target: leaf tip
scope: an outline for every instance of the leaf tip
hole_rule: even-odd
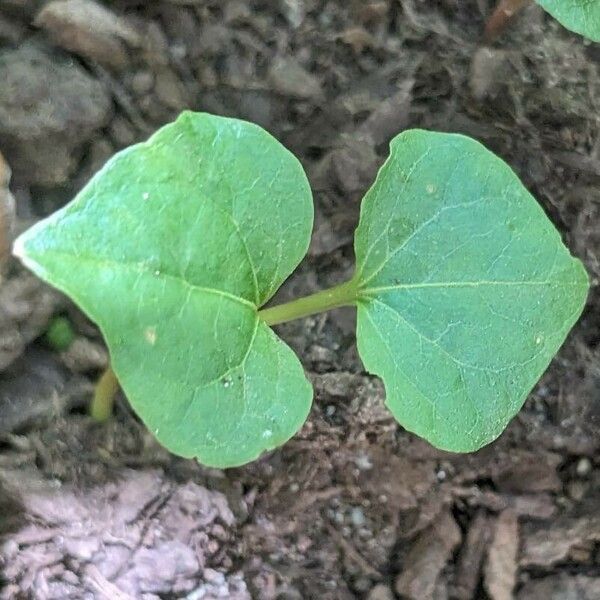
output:
[[[26,235],[22,234],[14,241],[12,251],[13,255],[21,260],[25,257],[25,251],[24,246],[25,240],[25,236]]]
[[[13,244],[12,253],[23,265],[36,274],[40,274],[41,269],[39,263],[31,258],[27,251],[26,245],[32,236],[33,227],[17,237]]]

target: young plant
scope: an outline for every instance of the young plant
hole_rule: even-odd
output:
[[[536,0],[536,2],[568,29],[594,41],[600,42],[600,0]],[[506,26],[509,20],[526,5],[534,0],[499,0],[497,5],[486,25],[485,35],[488,40],[492,40],[499,35]]]
[[[117,153],[70,204],[26,232],[16,241],[15,252],[35,273],[70,296],[98,324],[107,341],[114,371],[134,409],[162,444],[174,453],[217,467],[239,466],[284,443],[300,429],[311,408],[312,390],[297,357],[270,326],[349,304],[358,309],[357,344],[366,369],[384,379],[388,407],[400,424],[440,448],[460,452],[474,451],[497,438],[518,410],[582,312],[589,281],[581,262],[571,256],[543,211],[506,164],[474,140],[463,136],[419,130],[404,131],[392,141],[390,155],[363,201],[355,238],[356,270],[352,279],[338,286],[279,306],[264,307],[306,254],[314,221],[310,187],[299,161],[262,128],[236,119],[186,112],[147,141]]]

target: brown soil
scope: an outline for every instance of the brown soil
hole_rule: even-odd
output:
[[[283,448],[246,467],[222,472],[174,457],[159,447],[121,398],[114,419],[105,425],[92,424],[85,411],[92,383],[108,360],[97,331],[68,301],[37,281],[5,255],[1,257],[7,274],[0,295],[0,598],[287,599],[534,599],[600,598],[600,300],[597,284],[600,273],[600,47],[567,32],[532,3],[493,46],[482,46],[481,39],[491,0],[112,0],[102,12],[88,1],[0,0],[0,149],[14,173],[10,188],[17,202],[17,220],[10,224],[10,200],[2,185],[7,171],[0,161],[1,240],[65,203],[113,152],[147,135],[186,107],[254,120],[267,128],[301,158],[315,191],[316,229],[308,258],[281,292],[281,298],[301,295],[346,279],[353,263],[351,241],[360,199],[385,156],[388,139],[403,128],[420,127],[466,133],[484,142],[512,165],[564,235],[567,245],[585,262],[594,284],[584,315],[522,411],[499,440],[474,455],[454,455],[438,451],[399,428],[384,409],[382,384],[364,372],[355,348],[352,311],[342,310],[282,326],[277,330],[297,351],[316,387],[315,403],[308,424]],[[66,313],[77,329],[77,342],[65,353],[49,349],[42,337],[52,316]]]

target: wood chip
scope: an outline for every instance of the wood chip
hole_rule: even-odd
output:
[[[517,600],[597,600],[600,596],[600,577],[590,577],[582,575],[571,576],[564,573],[559,575],[551,576],[541,579],[532,580],[524,585],[520,590],[517,596]]]
[[[458,600],[470,600],[474,598],[480,575],[482,562],[492,536],[492,523],[482,509],[475,517],[469,527],[465,542],[459,554],[453,596]]]
[[[269,73],[269,79],[275,90],[285,96],[289,96],[301,99],[316,99],[321,98],[323,94],[319,80],[296,61],[290,58],[279,57],[275,59]]]
[[[527,567],[544,567],[548,568],[559,562],[570,560],[582,563],[588,562],[591,558],[594,544],[600,542],[600,517],[593,516],[574,519],[563,519],[554,523],[551,527],[545,526],[524,537],[521,559],[521,565]]]
[[[340,34],[340,39],[346,44],[350,46],[355,54],[361,54],[366,49],[374,47],[376,44],[375,40],[371,34],[362,27],[353,27],[347,29]]]
[[[461,540],[461,532],[450,512],[443,512],[441,517],[420,535],[406,557],[404,569],[395,581],[395,589],[398,594],[412,600],[434,600],[436,596],[436,586],[441,572]]]
[[[562,460],[558,454],[550,453],[536,453],[525,451],[512,452],[506,460],[502,460],[492,473],[492,478],[499,491],[503,492],[520,493],[556,492],[561,490],[562,482],[558,475],[557,470]]]
[[[498,518],[493,540],[489,550],[487,561],[484,571],[484,584],[489,596],[493,600],[511,600],[516,579],[517,567],[517,557],[519,542],[518,522],[515,512],[506,509]]]
[[[91,0],[54,0],[44,6],[35,19],[35,25],[46,30],[57,44],[66,49],[107,67],[123,70],[129,63],[128,47],[136,48],[141,45],[141,37],[126,19],[114,13],[105,7]]]

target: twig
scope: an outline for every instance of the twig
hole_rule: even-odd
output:
[[[484,35],[485,42],[492,42],[504,31],[509,23],[519,11],[532,1],[530,0],[499,0],[498,4],[486,24]]]

